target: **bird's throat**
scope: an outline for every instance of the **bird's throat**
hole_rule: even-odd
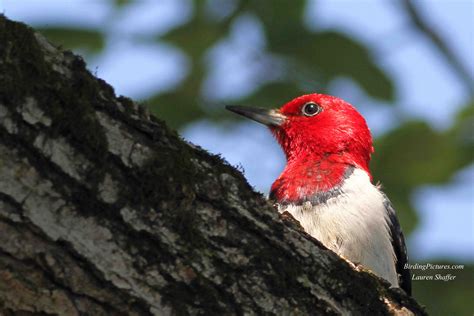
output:
[[[301,204],[307,201],[318,203],[324,202],[329,198],[341,193],[339,189],[342,185],[343,181],[352,174],[354,167],[348,164],[342,163],[337,163],[328,159],[315,160],[309,159],[300,159],[293,161],[289,161],[285,169],[279,177],[273,184],[271,190],[270,197],[280,203],[284,203]]]

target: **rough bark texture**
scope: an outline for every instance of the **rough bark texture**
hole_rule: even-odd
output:
[[[113,315],[117,314],[146,315],[318,314],[323,315],[352,314],[424,314],[423,308],[399,290],[389,289],[387,283],[365,271],[359,271],[301,231],[297,222],[279,216],[273,207],[259,194],[254,192],[240,173],[221,159],[180,139],[178,135],[127,98],[115,96],[112,88],[88,72],[82,59],[69,52],[58,49],[28,27],[0,16],[0,315]]]

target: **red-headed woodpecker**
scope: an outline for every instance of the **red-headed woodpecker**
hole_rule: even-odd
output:
[[[279,212],[288,212],[299,221],[305,231],[342,257],[366,267],[378,275],[389,281],[393,286],[402,288],[407,294],[411,295],[411,286],[410,271],[404,268],[407,258],[405,242],[397,217],[391,203],[379,187],[372,184],[369,163],[373,150],[371,134],[365,120],[352,105],[336,97],[320,94],[311,94],[301,96],[289,102],[279,109],[270,110],[237,106],[227,106],[228,110],[247,117],[268,126],[281,146],[287,158],[286,168],[271,186],[270,198],[276,200]]]

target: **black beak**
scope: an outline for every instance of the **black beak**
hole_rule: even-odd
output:
[[[227,105],[226,109],[233,112],[251,119],[268,126],[279,126],[283,124],[285,120],[285,116],[281,114],[278,110],[270,109],[254,108],[241,106]]]

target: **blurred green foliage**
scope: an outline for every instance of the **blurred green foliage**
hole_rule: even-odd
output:
[[[190,19],[165,33],[147,39],[151,42],[167,43],[181,50],[189,59],[190,71],[182,82],[172,90],[158,93],[146,101],[152,112],[165,120],[173,127],[180,128],[193,121],[204,118],[219,120],[225,117],[221,107],[209,107],[203,95],[203,85],[211,70],[213,64],[206,62],[206,57],[211,50],[228,38],[236,21],[243,16],[250,16],[258,21],[263,32],[265,43],[258,53],[258,60],[252,60],[262,66],[255,89],[248,93],[225,101],[229,103],[276,107],[295,96],[316,91],[324,93],[330,82],[339,77],[351,78],[368,96],[390,104],[395,104],[396,91],[392,78],[377,64],[370,47],[349,35],[334,31],[310,30],[302,20],[308,2],[301,0],[282,0],[272,1],[272,5],[265,1],[236,0],[228,2],[210,1],[193,1],[194,8]],[[473,162],[474,142],[473,136],[474,118],[474,103],[469,103],[461,110],[450,128],[440,132],[421,119],[404,122],[376,140],[372,166],[375,179],[381,181],[386,192],[397,209],[405,233],[410,234],[418,223],[411,197],[415,190],[423,185],[448,183],[455,173]],[[415,294],[433,315],[466,315],[472,313],[474,307],[466,301],[472,302],[473,274],[474,267],[468,266],[453,282],[414,281]],[[87,29],[68,27],[39,28],[51,41],[71,49],[78,49],[94,54],[100,53],[104,46],[105,36],[101,29]],[[136,1],[130,0],[114,0],[115,11],[126,10]],[[210,13],[218,8],[227,4],[225,13],[217,16]]]
[[[166,119],[169,124],[177,128],[195,120],[206,117],[220,118],[224,112],[207,107],[202,97],[202,84],[209,74],[211,66],[204,63],[205,54],[228,37],[231,27],[236,20],[244,15],[257,18],[263,28],[267,47],[259,56],[259,64],[263,66],[259,77],[263,78],[252,94],[228,101],[232,103],[244,103],[275,107],[297,95],[317,91],[324,92],[330,81],[340,76],[347,76],[355,80],[369,95],[388,101],[394,101],[394,88],[390,79],[373,60],[368,49],[363,45],[343,34],[335,32],[312,32],[304,25],[302,17],[307,3],[303,0],[291,1],[277,0],[271,7],[265,1],[237,1],[233,11],[220,19],[209,18],[209,1],[196,1],[192,18],[186,23],[157,38],[180,48],[190,58],[192,70],[177,90],[150,98],[149,103],[153,113]],[[266,79],[274,77],[275,65],[271,60],[279,57],[279,68],[292,70],[282,72],[276,80]],[[179,112],[168,108],[170,104],[179,105]],[[310,87],[307,83],[313,83]]]
[[[429,315],[436,316],[444,316],[448,315],[461,316],[466,316],[471,315],[474,310],[474,302],[472,295],[474,279],[474,265],[465,265],[463,269],[455,270],[448,269],[446,270],[411,270],[417,276],[431,276],[435,279],[437,274],[443,276],[450,274],[456,278],[448,282],[440,279],[436,280],[417,280],[412,281],[413,289],[413,295],[421,304],[425,306]],[[438,260],[429,263],[443,265],[459,265],[459,263],[446,260]]]
[[[415,227],[417,222],[414,210],[410,198],[415,189],[423,185],[447,183],[456,172],[472,163],[474,148],[474,141],[472,133],[474,122],[474,104],[468,104],[460,112],[452,127],[445,131],[437,131],[432,128],[424,121],[419,120],[406,122],[376,140],[375,145],[376,151],[370,164],[376,178],[380,180],[396,208],[403,211],[397,212],[405,232],[411,232]]]
[[[99,53],[104,48],[105,40],[103,35],[100,30],[86,29],[81,29],[69,27],[40,27],[35,28],[48,38],[52,42],[65,48],[74,50],[79,49],[83,50],[87,53]]]

